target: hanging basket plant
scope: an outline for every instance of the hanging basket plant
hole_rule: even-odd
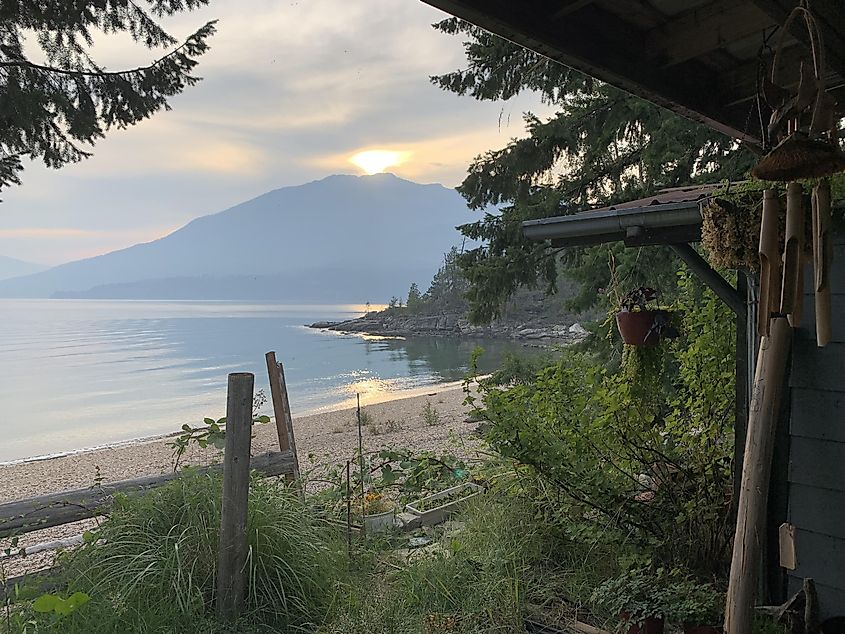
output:
[[[679,334],[672,322],[672,315],[671,311],[659,308],[657,301],[657,290],[647,287],[640,287],[630,291],[624,295],[620,303],[620,310],[616,315],[617,328],[624,343],[628,345],[649,347],[657,345],[662,339],[675,337]]]
[[[759,270],[759,249],[763,191],[770,188],[778,191],[785,208],[786,184],[752,180],[747,182],[731,184],[720,191],[715,192],[707,204],[702,207],[702,243],[711,266],[721,269],[737,269],[755,272]],[[805,254],[812,257],[812,217],[807,213],[805,225]],[[841,174],[831,179],[836,206],[841,204],[844,180]],[[778,247],[782,252],[785,240],[785,215],[778,218]],[[809,205],[809,197],[816,180],[803,181],[807,207]],[[840,220],[838,216],[833,219],[837,225]]]

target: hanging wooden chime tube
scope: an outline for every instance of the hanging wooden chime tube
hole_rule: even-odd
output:
[[[760,291],[758,311],[758,331],[760,336],[767,336],[769,332],[769,321],[772,311],[772,306],[777,303],[779,296],[776,285],[779,285],[778,228],[778,221],[780,206],[776,190],[768,189],[763,192],[763,202],[759,248],[760,270]]]
[[[797,293],[799,285],[799,278],[802,274],[804,222],[803,203],[803,188],[799,182],[790,182],[787,189],[785,242],[783,260],[783,278],[779,312],[784,315],[792,316],[797,299]]]
[[[829,343],[831,336],[831,295],[829,279],[832,255],[831,240],[831,196],[829,179],[824,179],[814,188],[812,197],[813,223],[813,244],[815,307],[817,346],[824,347]]]

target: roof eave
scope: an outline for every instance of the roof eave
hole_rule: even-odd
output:
[[[630,239],[636,243],[643,234],[651,237],[651,243],[669,243],[678,242],[688,228],[690,237],[698,234],[702,219],[699,200],[640,207],[592,212],[522,222],[523,233],[529,240],[540,241],[553,240],[556,246],[568,246],[598,244]],[[673,237],[662,242],[660,235],[664,232]]]

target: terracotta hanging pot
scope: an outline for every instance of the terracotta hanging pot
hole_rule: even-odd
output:
[[[616,314],[616,320],[620,335],[625,344],[646,347],[655,346],[661,341],[659,323],[662,318],[668,321],[669,311],[655,310],[641,310],[639,311],[621,311]]]

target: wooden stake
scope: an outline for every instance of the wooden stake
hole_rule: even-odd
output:
[[[365,492],[364,471],[365,465],[363,453],[362,428],[361,419],[360,394],[356,394],[357,402],[357,417],[358,437],[359,463],[361,487],[361,509],[362,513],[361,526],[361,533],[366,538],[366,524],[365,519],[366,515],[365,500]]]
[[[775,190],[767,189],[763,195],[763,202],[759,250],[760,266],[760,289],[758,309],[758,329],[760,336],[767,336],[769,332],[769,320],[771,313],[771,307],[777,294],[776,287],[777,273],[779,269],[778,244],[778,219],[780,211],[780,203]]]
[[[351,556],[352,547],[351,526],[351,462],[347,460],[346,465],[346,521],[347,543],[347,553],[350,558]]]
[[[766,535],[766,516],[767,498],[779,409],[791,339],[791,329],[786,318],[778,317],[771,320],[770,335],[762,339],[759,351],[752,399],[750,407],[737,515],[737,521],[726,607],[725,631],[731,634],[750,634],[763,539]]]
[[[284,451],[291,450],[294,456],[294,473],[285,476],[288,482],[299,479],[300,475],[291,413],[282,364],[277,362],[275,352],[271,351],[265,355],[278,438],[280,449]]]
[[[829,343],[831,336],[831,307],[830,272],[832,257],[831,236],[830,232],[831,222],[831,196],[829,179],[824,179],[813,190],[813,237],[815,306],[817,345],[822,348]]]
[[[242,608],[245,594],[245,567],[247,555],[247,524],[254,374],[249,373],[232,373],[228,378],[227,416],[226,421],[226,443],[224,459],[222,508],[218,558],[216,614],[221,620],[236,621]]]
[[[790,182],[787,189],[787,202],[785,240],[783,260],[783,278],[780,302],[780,313],[784,315],[792,315],[795,309],[796,295],[800,284],[799,279],[802,273],[803,253],[803,238],[805,231],[803,199],[803,188],[799,182]]]

